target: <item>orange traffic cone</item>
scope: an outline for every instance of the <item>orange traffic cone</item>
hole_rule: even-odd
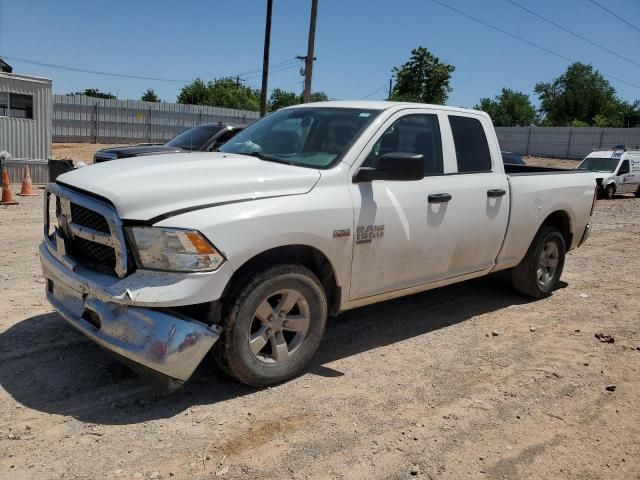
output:
[[[25,165],[23,168],[23,177],[21,190],[17,195],[24,196],[36,196],[38,195],[33,189],[30,173],[29,165]]]
[[[18,203],[18,202],[13,201],[13,197],[10,189],[9,180],[9,176],[6,167],[2,167],[2,195],[0,205],[14,205]]]

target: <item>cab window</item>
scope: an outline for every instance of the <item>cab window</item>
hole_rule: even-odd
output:
[[[469,117],[450,115],[449,119],[456,151],[458,173],[486,172],[491,172],[491,157],[487,140],[482,124],[478,119]]]
[[[441,136],[437,115],[433,114],[412,114],[401,117],[388,128],[374,145],[363,166],[368,167],[375,167],[378,158],[385,154],[392,153],[408,153],[424,155],[425,176],[439,175],[443,173],[443,160]]]

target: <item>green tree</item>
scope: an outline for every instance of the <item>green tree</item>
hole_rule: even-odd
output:
[[[410,60],[401,66],[393,68],[392,72],[395,78],[395,83],[391,95],[392,100],[417,102],[437,104],[444,104],[452,90],[450,83],[451,74],[456,70],[454,66],[443,63],[423,46],[412,50]]]
[[[116,99],[116,96],[111,93],[106,92],[102,92],[97,89],[90,88],[83,91],[78,92],[68,93],[67,96],[74,96],[81,95],[98,98],[109,99]]]
[[[534,123],[536,116],[536,112],[535,108],[531,102],[528,95],[508,88],[503,88],[500,94],[493,98],[481,98],[479,103],[474,108],[487,112],[491,117],[495,126],[527,126]]]
[[[217,106],[218,107],[238,109],[251,110],[255,111],[259,110],[259,103],[260,91],[244,85],[233,78],[229,77],[206,82],[198,78],[189,84],[182,88],[178,96],[178,102],[188,104]]]
[[[629,128],[636,127],[640,127],[640,100],[636,100],[632,104],[628,102],[621,102],[620,109],[620,115],[622,126]]]
[[[271,93],[269,101],[269,110],[274,111],[286,107],[303,103],[303,95],[283,90],[279,88],[275,88]],[[311,102],[320,102],[328,100],[328,95],[324,92],[313,92],[311,95]]]
[[[290,92],[283,90],[279,88],[275,88],[272,92],[269,99],[268,105],[270,111],[274,111],[282,108],[294,105],[301,103],[300,95],[299,95],[294,92]]]
[[[150,88],[145,91],[141,98],[142,101],[153,102],[160,102],[161,100],[153,89]]]
[[[328,101],[329,99],[328,95],[324,92],[320,91],[321,92],[312,92],[310,101],[313,103],[314,102],[321,102]],[[303,98],[301,94],[301,99]]]
[[[622,126],[622,119],[620,113],[621,101],[617,98],[615,90],[603,76],[591,66],[576,62],[569,66],[566,72],[552,82],[536,84],[535,91],[540,100],[540,111],[542,118],[542,124],[551,126],[584,125],[594,125],[597,115],[599,125],[614,126]]]

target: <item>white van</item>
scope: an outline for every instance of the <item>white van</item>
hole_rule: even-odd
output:
[[[622,145],[616,145],[612,150],[604,151],[593,151],[578,165],[577,170],[586,170],[592,172],[597,183],[599,196],[601,198],[612,199],[616,193],[620,194],[625,193],[634,193],[636,197],[640,197],[640,150],[628,150]]]

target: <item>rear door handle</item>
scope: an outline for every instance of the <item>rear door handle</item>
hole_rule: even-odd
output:
[[[503,189],[491,189],[487,191],[487,196],[491,198],[500,197],[504,196],[506,193],[507,192]]]
[[[439,193],[435,194],[429,194],[428,197],[428,202],[431,203],[445,203],[449,202],[452,198],[451,194],[445,193]]]

